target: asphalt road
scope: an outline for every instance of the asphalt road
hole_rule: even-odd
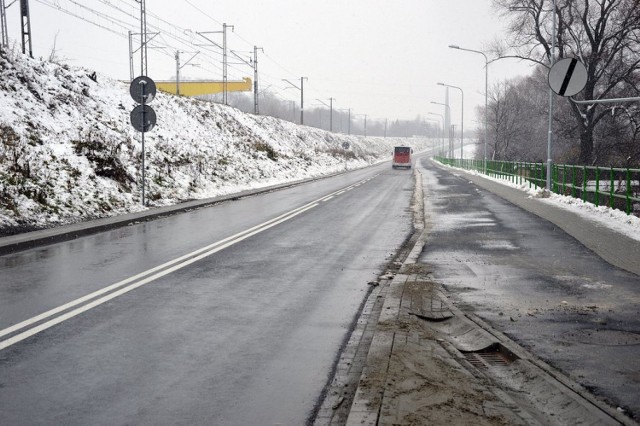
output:
[[[616,256],[615,245],[622,264],[638,263],[629,253],[637,253],[640,243],[631,243],[624,236],[602,229],[589,235],[593,225],[569,213],[557,211],[534,200],[526,200],[526,194],[511,189],[503,195],[514,203],[484,189],[481,178],[471,178],[465,174],[438,167],[426,160],[422,161],[427,222],[430,232],[419,262],[430,265],[435,280],[444,285],[462,310],[474,313],[615,407],[620,407],[636,419],[640,416],[640,276],[607,263],[585,244],[595,247],[606,237],[608,255]],[[585,245],[553,223],[527,210],[530,204],[536,204],[535,209],[545,210],[544,214],[560,223],[570,220]]]
[[[392,170],[385,165],[273,192],[9,255],[0,256],[0,424],[303,424],[315,407],[348,331],[368,291],[368,282],[376,278],[392,254],[411,233],[411,215],[408,209],[413,186],[412,171]]]

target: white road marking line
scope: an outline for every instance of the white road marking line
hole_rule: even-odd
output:
[[[0,330],[0,337],[6,336],[91,300],[96,299],[91,302],[7,339],[0,341],[0,350],[10,346],[51,327],[65,321],[143,285],[147,284],[170,273],[180,269],[272,227],[284,222],[300,214],[317,206],[320,202],[329,200],[356,186],[361,185],[380,175],[378,174],[349,187],[336,191],[326,196],[283,214],[275,218],[182,256],[91,293],[4,329]],[[111,293],[97,300],[96,298],[107,293]]]
[[[317,206],[318,202],[313,204],[304,206],[280,217],[282,219],[269,221],[250,229],[254,230],[250,232],[245,231],[234,236],[213,244],[207,247],[218,246],[207,251],[198,250],[199,254],[181,263],[171,262],[172,266],[157,273],[120,289],[100,298],[39,325],[0,342],[0,350],[6,348],[38,333],[109,301],[128,292],[185,267],[193,263],[209,256],[250,237],[291,219],[296,216]],[[79,304],[77,300],[66,305],[73,306]],[[32,324],[36,322],[32,319],[22,322]],[[149,275],[147,270],[145,273],[139,274],[136,276]],[[131,282],[134,277],[124,281]],[[104,291],[92,293],[93,294],[98,293],[102,294]],[[87,300],[88,295],[81,299]],[[44,314],[37,317],[42,317]]]

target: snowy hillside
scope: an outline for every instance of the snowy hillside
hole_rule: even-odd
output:
[[[141,210],[139,183],[141,158],[140,134],[134,131],[129,122],[129,114],[135,105],[129,94],[128,83],[115,81],[89,70],[30,59],[17,52],[0,52],[0,234],[15,231],[16,227],[27,229]],[[392,146],[407,143],[419,150],[426,148],[430,141],[423,139],[366,138],[334,134],[269,117],[244,114],[230,107],[159,93],[151,104],[158,116],[157,126],[145,136],[147,197],[151,206],[171,204],[190,199],[203,198],[336,172],[344,169],[346,161],[349,168],[358,168],[389,158]],[[344,141],[351,143],[349,151],[341,148]]]

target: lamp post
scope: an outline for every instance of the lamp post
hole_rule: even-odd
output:
[[[438,128],[440,125],[440,120],[438,120],[430,118],[426,118],[426,120],[431,122],[439,124],[438,125]],[[435,143],[433,147],[432,145],[432,151],[435,151]]]
[[[488,123],[487,119],[488,115],[488,66],[489,62],[486,54],[480,51],[471,49],[463,48],[459,46],[455,45],[448,45],[449,48],[461,50],[470,52],[480,54],[485,58],[485,106],[484,129],[484,153],[483,170],[486,174],[487,151],[488,129]]]
[[[553,133],[552,126],[554,102],[554,94],[551,88],[549,88],[549,102],[548,125],[547,168],[546,183],[547,193],[552,191],[551,185],[552,177],[552,145]],[[552,41],[552,45],[550,59],[550,67],[553,67],[555,60],[556,36],[556,0],[553,0],[553,20]]]
[[[444,115],[431,112],[428,112],[428,114],[433,115],[439,116],[442,120],[442,128],[441,137],[442,147],[441,154],[443,154],[444,150],[444,134],[445,120]]]
[[[463,89],[457,86],[455,86],[439,82],[437,84],[442,86],[454,88],[460,90],[462,98],[461,115],[461,151],[460,158],[463,159],[463,148],[464,140],[463,142],[464,134],[464,94]]]
[[[451,110],[450,106],[444,103],[442,103],[431,101],[431,104],[439,105],[444,106],[448,109],[449,117],[451,117]],[[449,154],[453,157],[451,146],[451,136],[449,136],[450,140],[449,145],[450,145]],[[444,126],[443,128],[443,134],[444,132]],[[451,135],[450,132],[449,135]]]

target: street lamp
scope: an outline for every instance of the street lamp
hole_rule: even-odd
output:
[[[487,151],[488,129],[487,119],[488,115],[488,66],[489,62],[486,54],[480,51],[471,49],[463,48],[459,46],[455,45],[448,45],[449,48],[461,50],[470,52],[480,54],[485,58],[485,106],[484,129],[484,155],[483,168],[484,173],[486,173]]]
[[[440,125],[440,120],[435,119],[431,118],[427,118],[424,120],[439,124],[438,125],[438,128]],[[435,151],[435,144],[433,144],[432,147],[432,151]]]
[[[442,103],[431,101],[431,104],[439,105],[444,106],[448,109],[449,117],[451,117],[451,110],[450,106],[444,103]],[[451,134],[449,130],[449,137],[450,139],[449,146],[450,144],[449,149],[451,157],[453,157],[451,143]],[[444,127],[443,129],[443,134],[444,132]],[[446,122],[445,125],[446,127]]]
[[[439,82],[437,84],[442,86],[454,88],[460,90],[462,97],[461,118],[461,161],[463,158],[463,146],[464,140],[463,142],[464,134],[464,94],[463,89],[457,86],[455,86]]]
[[[428,114],[433,115],[439,116],[442,120],[442,126],[441,139],[442,147],[441,154],[445,153],[444,152],[444,134],[445,120],[444,115],[431,112],[428,112]]]

